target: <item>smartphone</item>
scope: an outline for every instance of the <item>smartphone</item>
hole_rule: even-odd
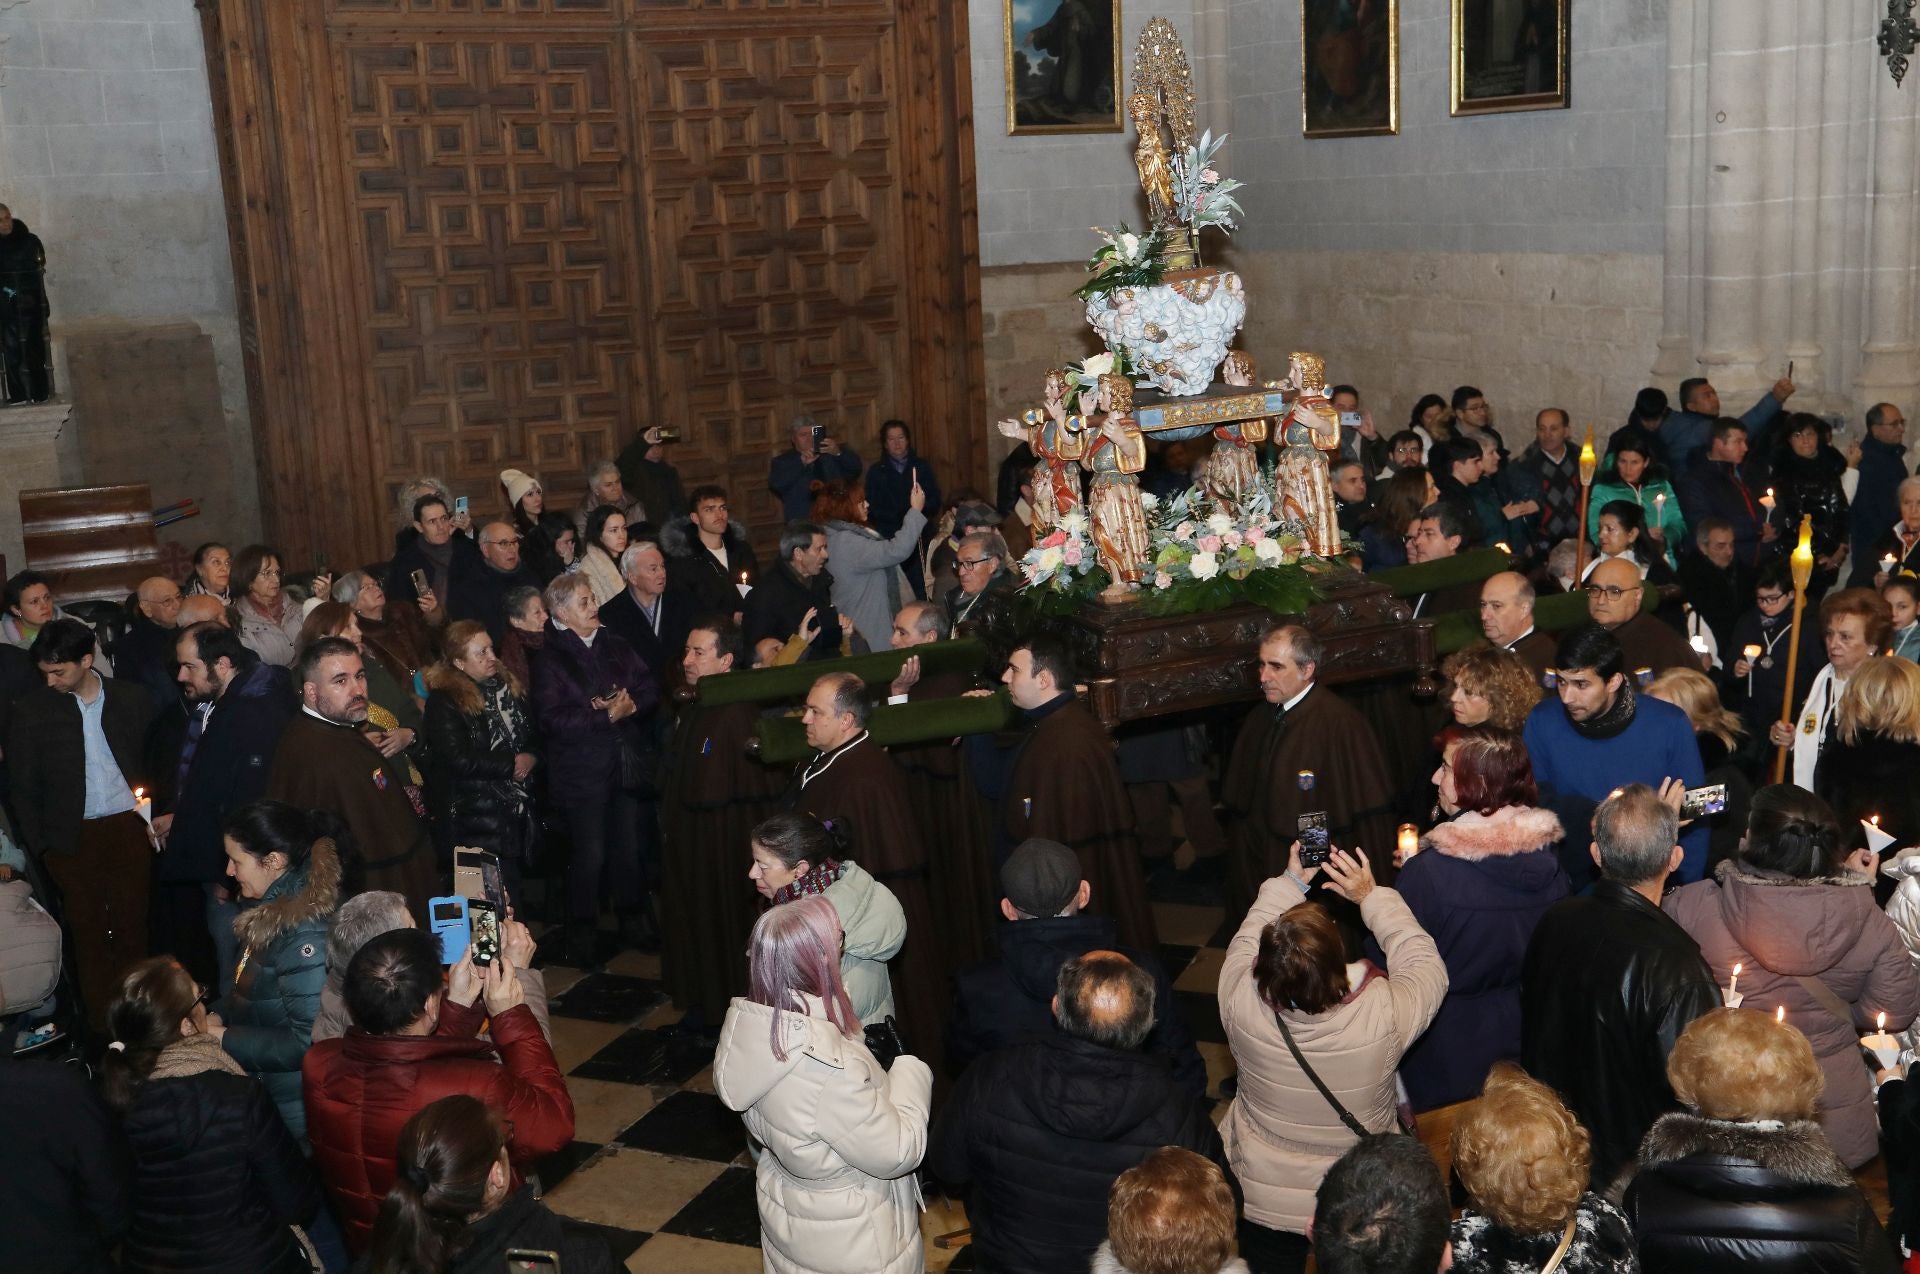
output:
[[[826,430],[825,426],[817,423],[812,426],[811,435],[813,448],[817,453],[821,448],[826,435]]]
[[[562,1274],[558,1252],[515,1248],[507,1250],[505,1256],[509,1273],[524,1271],[528,1274]]]
[[[1338,414],[1339,424],[1345,428],[1358,429],[1362,423],[1362,413],[1356,412],[1342,412]]]
[[[496,959],[500,949],[500,913],[490,902],[480,899],[468,899],[474,963],[478,966],[488,966]]]
[[[1679,816],[1684,821],[1721,813],[1726,809],[1726,784],[1716,784],[1687,790],[1684,794]]]
[[[430,931],[439,938],[442,965],[452,965],[458,963],[472,943],[472,928],[469,916],[469,902],[464,896],[433,897],[429,901]]]
[[[1299,815],[1297,823],[1298,838],[1300,845],[1300,862],[1303,867],[1320,866],[1329,860],[1331,849],[1326,812],[1312,812]]]
[[[497,854],[483,849],[467,847],[455,847],[454,891],[471,900],[484,900],[503,914],[506,906],[499,858]]]
[[[424,569],[415,568],[410,573],[410,579],[417,596],[424,595],[430,591],[428,576]]]
[[[462,495],[456,497],[454,503],[454,513],[455,517],[463,516],[467,514],[469,510],[469,497]]]

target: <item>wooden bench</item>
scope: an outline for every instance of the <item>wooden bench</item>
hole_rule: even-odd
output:
[[[92,487],[22,491],[19,498],[26,566],[47,576],[55,599],[62,604],[86,600],[122,601],[145,579],[163,572],[147,483]]]

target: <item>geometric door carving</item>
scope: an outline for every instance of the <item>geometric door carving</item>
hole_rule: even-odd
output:
[[[572,504],[586,467],[652,424],[681,429],[673,457],[688,482],[721,480],[764,542],[778,522],[763,476],[794,412],[811,409],[872,460],[879,422],[896,414],[915,423],[919,448],[962,484],[986,480],[965,7],[929,0],[202,0],[271,535],[298,562],[323,552],[335,565],[376,559],[390,551],[394,492],[412,475],[439,474],[481,514],[501,508],[496,472],[511,465],[540,473],[556,506]]]

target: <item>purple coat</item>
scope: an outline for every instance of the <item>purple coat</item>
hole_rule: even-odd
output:
[[[1569,885],[1552,847],[1563,835],[1559,821],[1551,811],[1516,805],[1485,816],[1469,811],[1427,833],[1425,851],[1407,861],[1395,884],[1420,926],[1433,938],[1448,972],[1448,992],[1428,1031],[1405,1053],[1400,1072],[1416,1112],[1477,1097],[1494,1061],[1519,1058],[1521,1041],[1520,980],[1525,951],[1540,919],[1553,904],[1568,895]]]
[[[533,661],[533,703],[543,745],[548,793],[556,804],[604,799],[618,780],[620,763],[616,737],[623,732],[636,748],[650,746],[639,725],[657,710],[659,695],[657,683],[634,648],[617,634],[605,628],[598,630],[590,646],[569,629],[551,628],[545,638],[540,659]],[[609,721],[607,713],[590,702],[617,687],[626,687],[639,711],[618,725]]]

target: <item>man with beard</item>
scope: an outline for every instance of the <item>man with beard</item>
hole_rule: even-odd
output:
[[[751,758],[746,749],[760,714],[751,701],[704,708],[697,700],[681,708],[673,729],[661,799],[661,916],[664,980],[687,1030],[717,1029],[733,995],[744,994],[747,984],[746,947],[759,911],[743,866],[752,828],[774,812],[788,776]],[[748,664],[740,630],[723,614],[696,617],[685,642],[681,669],[691,689]]]
[[[293,709],[287,671],[261,661],[230,628],[203,622],[178,633],[173,652],[189,712],[172,812],[155,817],[152,830],[162,849],[154,876],[162,896],[158,916],[173,930],[172,941],[156,941],[155,948],[173,952],[197,979],[221,991],[231,985],[239,950],[231,923],[239,911],[226,880],[223,828],[228,813],[266,795],[269,770]]]
[[[368,716],[366,676],[360,654],[354,644],[341,638],[323,638],[305,648],[293,669],[301,708],[283,732],[272,763],[266,796],[306,809],[327,810],[343,820],[350,830],[354,846],[342,853],[347,883],[344,894],[384,888],[404,895],[414,916],[427,916],[429,899],[438,892],[432,843],[423,815],[406,791],[405,757],[384,758],[360,731]]]
[[[1286,624],[1269,629],[1258,648],[1258,678],[1266,706],[1256,704],[1237,737],[1223,779],[1223,796],[1233,818],[1229,880],[1229,919],[1237,918],[1250,905],[1262,882],[1287,870],[1289,848],[1299,837],[1299,817],[1308,813],[1325,813],[1330,843],[1355,853],[1365,853],[1376,872],[1390,870],[1395,836],[1385,764],[1370,724],[1356,709],[1316,682],[1324,651],[1319,639],[1302,625]]]
[[[895,748],[892,754],[906,772],[909,790],[930,850],[931,892],[943,901],[934,918],[944,950],[955,967],[987,958],[993,951],[994,892],[988,847],[991,842],[990,816],[966,770],[963,751],[950,739],[940,739]],[[960,671],[923,675],[918,657],[909,657],[890,687],[888,703],[922,703],[964,696],[972,687],[972,676]],[[907,650],[948,640],[949,630],[944,612],[932,601],[909,602],[895,616],[889,641],[893,650]]]
[[[45,253],[40,239],[4,205],[0,205],[0,370],[4,371],[5,402],[10,405],[29,401],[44,402],[51,396],[52,388],[46,340],[49,311],[44,281]]]
[[[1590,819],[1576,811],[1567,798],[1574,798],[1589,812],[1615,790],[1639,783],[1661,792],[1672,781],[1689,788],[1703,785],[1704,771],[1689,717],[1678,707],[1638,693],[1626,671],[1620,643],[1613,633],[1596,623],[1573,629],[1560,640],[1555,661],[1557,698],[1549,697],[1534,707],[1523,728],[1523,739],[1542,793],[1542,806],[1555,809],[1565,827],[1586,827]],[[1706,867],[1709,828],[1698,822],[1680,835],[1685,857],[1676,874],[1682,884],[1700,879]],[[1562,852],[1576,891],[1593,876],[1591,869],[1581,869],[1575,853]]]
[[[995,865],[1003,864],[1011,847],[1033,837],[1067,844],[1078,853],[1097,906],[1117,919],[1122,942],[1134,948],[1151,949],[1158,941],[1135,838],[1133,808],[1121,780],[1112,740],[1096,718],[1076,700],[1073,664],[1066,646],[1055,637],[1033,635],[1014,646],[1002,679],[1022,717],[1021,727],[1007,740],[978,734],[967,739],[968,758],[980,790],[995,809]]]
[[[901,1026],[911,1051],[940,1073],[944,1014],[949,998],[949,969],[932,916],[927,852],[914,813],[905,773],[885,750],[871,741],[866,728],[870,710],[861,678],[847,672],[819,677],[807,695],[802,716],[807,742],[816,754],[801,767],[785,799],[786,808],[838,826],[849,841],[850,856],[897,897],[907,921],[907,940],[890,964]]]

